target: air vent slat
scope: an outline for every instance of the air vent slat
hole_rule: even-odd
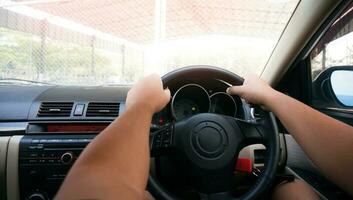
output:
[[[119,112],[114,111],[116,112],[106,111],[101,111],[97,112],[90,112],[86,115],[100,114],[119,114]]]
[[[50,106],[44,105],[46,106],[42,106],[42,108],[50,108],[54,107],[67,108],[71,108],[72,106],[73,105],[69,106],[55,105],[48,105]]]
[[[43,110],[39,111],[39,113],[51,113],[55,114],[56,112],[56,114],[63,113],[65,114],[67,112],[71,112],[71,108],[70,110],[66,109],[61,109],[58,111],[49,111],[45,110],[41,111]]]
[[[117,110],[120,108],[116,106],[110,107],[104,106],[106,107],[97,107],[93,106],[91,107],[90,108],[90,109],[95,110],[107,109],[112,110],[110,109]]]
[[[68,107],[72,106],[72,102],[71,104],[49,104],[45,103],[41,106],[48,107],[56,106],[63,107]]]
[[[92,103],[92,105],[99,106],[112,106],[119,105],[119,103]]]
[[[72,114],[71,113],[73,106],[73,102],[42,102],[37,114],[38,117],[68,117]]]
[[[67,117],[70,115],[64,114],[54,114],[46,113],[44,114],[40,114],[40,117]]]
[[[89,117],[115,117],[119,116],[119,109],[120,103],[102,102],[90,102],[88,105],[86,116]]]

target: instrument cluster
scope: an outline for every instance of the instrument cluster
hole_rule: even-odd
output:
[[[220,89],[214,90],[200,85],[195,83],[189,83],[177,88],[173,93],[171,101],[165,109],[155,115],[153,119],[153,124],[160,126],[172,121],[179,121],[197,114],[204,113],[213,113],[235,117],[241,115],[240,110],[241,105],[241,101],[239,97],[230,95],[224,91],[227,87]]]

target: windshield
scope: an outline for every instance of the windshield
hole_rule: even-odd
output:
[[[161,75],[178,68],[193,65],[212,65],[230,70],[242,76],[247,71],[260,74],[285,27],[296,7],[298,0],[197,0],[193,1],[183,0],[131,0],[127,1],[109,0],[42,0],[38,1],[28,0],[1,0],[0,7],[0,79],[23,79],[61,85],[92,85],[131,84],[144,75],[152,73],[157,73]]]

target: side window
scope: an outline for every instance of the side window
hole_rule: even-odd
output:
[[[351,4],[350,8],[345,12],[338,18],[324,35],[316,46],[313,50],[311,56],[312,80],[315,80],[319,73],[330,67],[336,66],[349,65],[353,65],[353,4]]]
[[[325,102],[328,106],[341,107],[353,107],[353,2],[331,26],[314,48],[310,55],[311,65],[311,71],[313,83],[313,98],[319,99],[320,103]]]

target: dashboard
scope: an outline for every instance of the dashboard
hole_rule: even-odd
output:
[[[53,198],[71,166],[88,143],[117,117],[125,111],[125,100],[130,86],[88,87],[58,86],[12,86],[0,86],[0,199],[28,200],[39,199],[47,200]],[[251,117],[251,112],[245,102],[237,96],[232,96],[224,92],[228,86],[220,80],[203,81],[199,79],[187,79],[180,81],[174,82],[168,86],[171,91],[171,100],[165,108],[153,116],[151,127],[151,131],[157,130],[173,121],[180,121],[197,114],[208,112],[231,116],[244,119]],[[243,156],[254,155],[254,150],[249,148]]]
[[[45,200],[53,198],[70,168],[87,144],[125,110],[125,100],[130,86],[98,87],[51,86],[32,86],[10,85],[8,86],[0,86],[0,199],[26,200],[41,199]]]

